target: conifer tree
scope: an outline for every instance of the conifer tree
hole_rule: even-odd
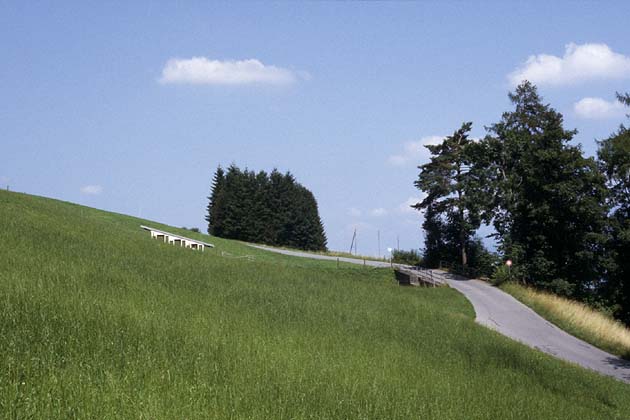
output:
[[[245,228],[244,222],[247,210],[244,204],[246,200],[244,200],[245,190],[245,175],[239,168],[232,164],[228,169],[225,176],[225,188],[223,198],[224,202],[223,209],[223,218],[222,222],[223,228],[223,237],[231,239],[239,239],[244,240],[243,232]]]
[[[221,166],[219,165],[216,171],[213,179],[211,193],[209,197],[209,203],[207,207],[206,221],[208,222],[208,228],[207,230],[210,235],[218,236],[222,236],[222,228],[223,196],[225,185],[225,173]]]
[[[612,260],[608,267],[606,290],[609,300],[614,306],[615,316],[630,325],[630,130],[622,124],[618,131],[612,134],[609,138],[599,142],[598,157],[601,170],[605,175],[610,194],[609,199],[609,205],[612,211],[609,217],[609,232],[611,237],[608,246],[608,250]],[[617,94],[619,100],[630,107],[630,94]]]
[[[606,210],[602,204],[605,200],[606,192],[603,180],[594,160],[583,157],[580,147],[569,144],[577,131],[563,129],[563,116],[548,105],[543,104],[535,86],[525,81],[509,96],[515,107],[514,111],[504,113],[501,121],[491,126],[484,142],[489,159],[486,178],[492,180],[493,220],[503,254],[517,264],[523,274],[523,280],[567,294],[574,292],[580,295],[597,286],[605,239],[603,232]]]
[[[468,137],[473,123],[467,122],[437,145],[426,145],[432,155],[430,162],[419,167],[420,173],[414,185],[426,194],[426,198],[415,206],[418,210],[427,209],[430,218],[426,220],[426,226],[429,230],[425,244],[426,256],[431,260],[444,252],[438,248],[443,244],[445,249],[457,249],[462,267],[468,264],[467,248],[470,240],[480,223],[480,214],[475,195],[473,172],[471,172],[472,164],[468,150],[474,144]],[[444,229],[443,223],[450,229]]]
[[[274,169],[269,175],[263,171],[256,173],[247,169],[243,171],[235,165],[231,165],[225,173],[220,166],[214,176],[206,217],[209,224],[209,233],[222,237],[272,245],[288,246],[312,250],[326,250],[326,238],[313,194],[297,182],[290,172],[283,174]]]
[[[442,260],[452,260],[451,257],[446,255],[449,249],[448,245],[445,242],[445,232],[444,225],[439,214],[436,210],[434,204],[426,205],[422,227],[424,231],[424,242],[423,263],[428,267],[433,268],[437,268]]]

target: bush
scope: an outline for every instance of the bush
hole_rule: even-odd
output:
[[[419,251],[413,249],[408,251],[402,250],[396,250],[392,251],[392,262],[400,264],[413,265],[413,266],[422,265],[423,261],[422,257]]]
[[[511,280],[511,275],[510,271],[506,265],[502,264],[496,267],[491,277],[491,283],[496,286],[498,286],[506,282]]]
[[[543,283],[542,287],[555,294],[560,296],[567,297],[572,296],[576,286],[563,279],[557,278],[549,282]]]
[[[502,264],[501,260],[497,254],[492,252],[485,248],[485,247],[479,238],[477,238],[469,245],[468,256],[469,256],[468,263],[469,268],[473,270],[475,274],[475,277],[491,277],[497,266]]]
[[[498,286],[506,282],[511,281],[519,282],[523,278],[523,274],[522,270],[518,265],[514,265],[510,268],[504,263],[499,263],[494,270],[491,279],[491,283],[496,286]]]

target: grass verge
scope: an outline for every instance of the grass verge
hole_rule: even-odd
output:
[[[500,288],[505,291],[534,310],[543,317],[569,333],[597,347],[626,359],[630,359],[630,330],[617,321],[594,309],[584,304],[555,295],[519,285],[515,283],[505,283]]]

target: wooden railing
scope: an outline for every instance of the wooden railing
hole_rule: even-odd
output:
[[[443,285],[444,283],[443,279],[435,275],[432,270],[420,267],[407,267],[397,266],[395,269],[395,276],[400,285],[423,286],[435,287]]]

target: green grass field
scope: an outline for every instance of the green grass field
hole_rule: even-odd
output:
[[[630,386],[565,363],[528,348],[475,324],[473,309],[461,295],[448,288],[400,288],[394,283],[392,271],[288,257],[256,250],[242,244],[196,234],[142,220],[49,199],[2,191],[0,195],[0,418],[71,419],[231,419],[626,419],[630,417]],[[158,243],[138,226],[147,224],[214,242],[216,249],[203,253]],[[235,257],[253,255],[253,261]]]

